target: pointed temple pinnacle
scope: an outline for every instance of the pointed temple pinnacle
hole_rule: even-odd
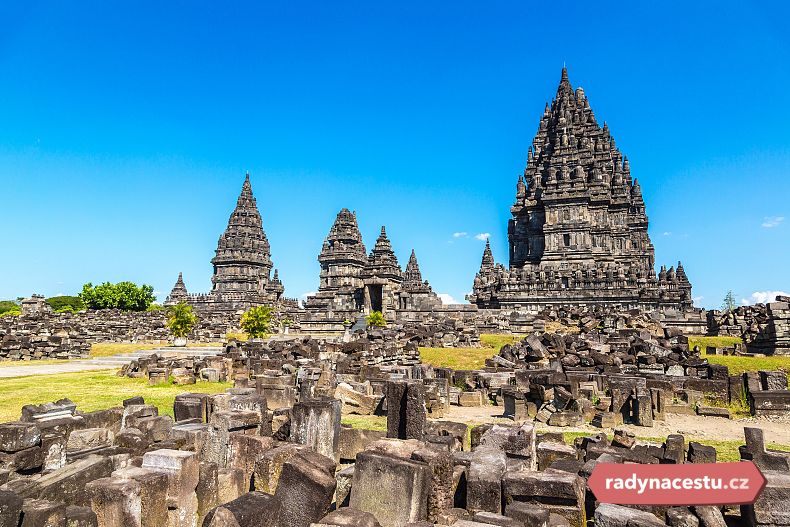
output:
[[[567,69],[564,62],[561,76],[561,81],[569,81]]]

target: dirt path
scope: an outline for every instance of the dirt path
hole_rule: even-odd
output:
[[[790,446],[790,420],[778,420],[763,418],[751,418],[734,420],[716,417],[709,417],[675,414],[667,414],[665,422],[655,421],[654,427],[642,427],[631,425],[625,425],[621,427],[633,432],[637,437],[665,437],[669,434],[678,433],[683,434],[688,439],[701,439],[731,441],[744,441],[743,428],[746,426],[763,428],[766,441]],[[513,424],[512,420],[502,417],[502,407],[493,406],[477,407],[465,407],[451,406],[445,416],[446,420],[461,421],[471,423],[494,423]],[[603,430],[586,424],[581,427],[552,427],[538,422],[538,431],[575,432],[597,433]]]
[[[19,366],[6,366],[0,367],[0,378],[8,378],[38,375],[44,375],[79,372],[95,370],[114,369],[118,368],[118,364],[97,364],[92,361],[65,360],[61,363],[55,364],[43,364],[39,365],[27,363]]]

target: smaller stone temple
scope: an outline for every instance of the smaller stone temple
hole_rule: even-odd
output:
[[[283,298],[284,289],[277,270],[273,268],[270,245],[262,225],[262,219],[252,192],[249,173],[247,173],[235,208],[230,216],[227,227],[219,239],[214,257],[211,261],[213,266],[212,287],[210,293],[198,294],[188,294],[181,272],[164,305],[172,305],[182,302],[190,303],[197,311],[214,312],[232,312],[244,310],[257,305],[265,304],[272,305],[280,303],[296,306],[296,301]]]
[[[305,304],[306,314],[302,321],[303,326],[321,321],[329,323],[355,322],[373,311],[380,311],[388,321],[400,320],[405,312],[428,311],[441,308],[441,301],[431,288],[427,281],[423,281],[416,255],[413,250],[405,271],[401,268],[386,232],[386,227],[382,227],[373,249],[368,255],[357,222],[356,213],[343,208],[338,214],[324,242],[318,258],[321,267],[319,289],[315,295],[308,297]]]

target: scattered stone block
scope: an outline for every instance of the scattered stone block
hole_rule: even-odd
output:
[[[505,502],[509,504],[516,501],[531,503],[544,508],[565,518],[572,527],[585,527],[585,481],[577,475],[560,472],[542,472],[518,471],[516,472],[507,472],[502,482]]]
[[[466,486],[466,505],[468,510],[473,513],[478,512],[484,512],[502,513],[502,479],[507,467],[507,459],[504,451],[490,445],[481,447],[472,453],[467,471]]]
[[[563,443],[559,443],[551,441],[543,441],[538,444],[536,448],[537,464],[538,470],[543,471],[558,460],[567,459],[577,460],[577,453],[574,447]]]
[[[713,506],[695,506],[694,511],[699,519],[701,527],[727,527],[724,517],[719,507]]]
[[[671,507],[666,511],[667,523],[670,527],[699,527],[699,519],[686,507]]]
[[[278,486],[274,495],[282,505],[280,515],[279,527],[308,527],[311,523],[316,522],[328,512],[332,502],[336,486],[334,460],[310,450],[304,450],[284,463]]]
[[[688,453],[688,461],[692,463],[715,463],[717,458],[717,452],[715,448],[711,446],[705,445],[693,441],[689,442]]]
[[[139,503],[141,527],[157,527],[161,525],[166,525],[168,517],[167,499],[168,481],[167,475],[162,473],[138,467],[127,467],[113,472],[112,478],[135,480],[139,485]]]
[[[65,514],[65,527],[99,527],[98,520],[95,512],[89,507],[67,506]]]
[[[196,453],[167,449],[162,449],[147,453],[143,456],[142,467],[151,470],[165,474],[168,478],[167,497],[167,504],[169,511],[169,522],[173,523],[173,527],[193,527],[197,521],[197,502],[196,489],[199,477],[199,462]]]
[[[459,405],[463,407],[480,407],[484,405],[482,394],[480,391],[465,391],[460,393],[459,398]]]
[[[710,406],[699,405],[697,408],[697,414],[703,416],[719,417],[730,418],[730,414],[727,408],[714,407]]]
[[[521,522],[526,527],[549,527],[550,513],[548,509],[528,503],[522,502],[513,502],[507,504],[505,514],[509,517]]]
[[[318,398],[297,403],[293,408],[291,416],[290,439],[294,442],[305,445],[314,451],[326,457],[334,459],[339,441],[342,402],[331,398]]]
[[[633,447],[636,441],[635,434],[624,429],[615,429],[612,441],[612,446],[620,447],[624,448],[629,449]]]
[[[0,451],[8,453],[12,453],[39,446],[41,439],[41,432],[39,428],[36,424],[27,422],[15,421],[0,424]]]
[[[245,481],[243,472],[239,469],[229,468],[219,468],[217,472],[217,499],[219,504],[227,503],[234,500],[251,489],[245,488]]]
[[[790,525],[790,473],[772,470],[761,470],[766,480],[766,485],[753,505],[741,505],[741,515],[746,525],[750,527],[763,526],[785,526]]]
[[[359,510],[371,513],[385,527],[399,527],[410,522],[424,521],[427,517],[427,499],[429,490],[430,476],[427,465],[411,460],[398,458],[373,452],[362,452],[357,457],[354,474],[354,481],[351,492],[350,506]],[[391,489],[400,489],[393,493]]]
[[[671,434],[667,436],[665,444],[664,454],[660,462],[670,464],[682,464],[685,458],[685,438],[679,434]]]
[[[319,525],[350,527],[381,527],[381,525],[372,514],[349,507],[345,507],[330,513],[319,521]]]
[[[339,383],[334,392],[334,398],[339,399],[342,403],[342,414],[372,415],[378,406],[381,398],[356,391],[348,383]]]
[[[387,437],[403,439],[422,439],[425,432],[426,421],[425,388],[420,381],[398,381],[386,383],[387,425]]]
[[[66,505],[59,502],[54,502],[42,499],[25,499],[22,505],[22,519],[20,527],[62,527],[65,525]]]
[[[14,527],[18,526],[22,508],[23,501],[18,495],[13,492],[4,490],[0,490],[0,526],[4,526]]]
[[[255,490],[261,491],[270,494],[274,494],[277,488],[283,465],[291,458],[307,448],[296,444],[285,444],[266,451],[263,454],[255,463],[254,470],[254,478],[253,482]]]
[[[207,514],[201,527],[278,527],[280,520],[281,504],[275,496],[256,491],[252,491],[244,494],[236,499],[210,510]]]
[[[659,527],[667,525],[651,513],[644,511],[619,505],[605,503],[600,505],[595,509],[594,520],[594,526],[599,527]]]
[[[109,477],[92,481],[86,485],[86,491],[90,497],[90,507],[96,514],[100,527],[139,527],[142,521],[141,500],[141,484],[133,479],[126,479],[115,477]]]
[[[477,512],[472,518],[472,522],[465,522],[465,524],[473,526],[480,525],[506,527],[523,527],[524,523],[516,519],[498,514],[487,512]]]
[[[582,414],[572,411],[565,410],[552,413],[548,420],[548,424],[551,426],[563,427],[576,426],[580,426],[584,423]]]
[[[431,478],[429,487],[427,511],[427,520],[435,522],[441,512],[452,508],[454,495],[453,480],[453,458],[448,450],[433,445],[417,450],[411,455],[411,459],[424,463],[428,466]]]

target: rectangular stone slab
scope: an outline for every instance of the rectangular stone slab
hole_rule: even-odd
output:
[[[370,452],[362,452],[357,456],[350,502],[351,507],[373,514],[383,527],[400,527],[407,523],[421,521],[427,519],[427,500],[430,477],[426,464]]]

